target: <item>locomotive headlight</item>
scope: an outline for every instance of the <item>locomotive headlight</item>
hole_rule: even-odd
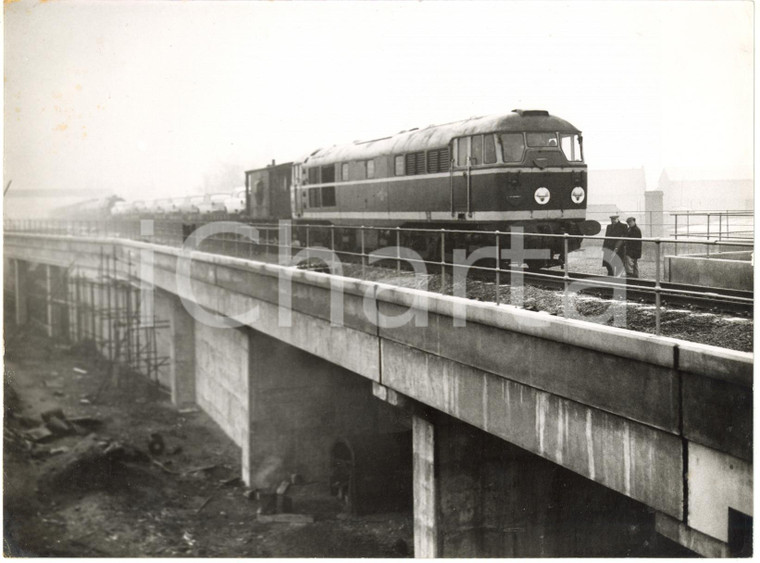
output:
[[[571,192],[571,198],[574,203],[579,204],[583,202],[585,198],[585,191],[581,186],[576,186]]]
[[[540,205],[544,205],[549,202],[550,198],[550,192],[548,188],[544,187],[539,187],[534,194],[534,198],[536,202]]]

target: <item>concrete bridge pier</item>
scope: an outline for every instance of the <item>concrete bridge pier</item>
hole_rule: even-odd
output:
[[[308,480],[318,480],[327,483],[330,471],[330,450],[339,439],[408,429],[408,419],[404,425],[404,414],[374,397],[372,393],[372,383],[339,366],[255,330],[249,330],[250,355],[248,473],[244,475],[245,481],[253,487],[269,486],[278,474],[298,473]]]
[[[28,267],[28,263],[23,260],[15,259],[11,261],[13,264],[15,303],[15,321],[17,326],[24,326],[28,321],[29,317],[28,306],[29,292]]]
[[[12,267],[12,282],[13,288],[15,321],[17,326],[24,326],[32,317],[30,307],[36,312],[35,320],[43,326],[48,337],[68,337],[68,313],[65,305],[67,286],[66,274],[64,269],[53,265],[43,264],[30,265],[27,261],[18,259],[6,260],[5,265]],[[35,300],[34,307],[29,306],[31,300]]]
[[[639,503],[538,456],[440,412],[428,410],[415,415],[413,421],[414,459],[415,553],[416,557],[595,557],[642,556],[665,553],[686,554],[685,550],[658,536],[655,530],[655,511]]]
[[[168,330],[157,332],[157,342],[160,355],[168,358],[168,369],[164,371],[166,375],[166,380],[162,382],[170,389],[172,403],[179,408],[186,408],[196,405],[195,375],[196,371],[195,344],[195,320],[182,303],[178,297],[167,292],[155,289],[154,294],[154,302],[156,317],[167,320],[169,325]]]
[[[255,488],[269,488],[296,472],[308,481],[323,481],[327,486],[330,469],[330,449],[339,439],[358,435],[408,430],[409,422],[404,427],[404,414],[372,396],[372,383],[339,366],[248,327],[226,328],[210,326],[191,317],[177,300],[171,303],[172,340],[171,347],[172,398],[177,406],[194,402],[217,422],[241,449],[241,477],[246,484]],[[159,299],[156,307],[164,306]]]

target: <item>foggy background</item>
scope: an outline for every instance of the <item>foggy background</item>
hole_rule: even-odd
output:
[[[13,181],[4,203],[6,216],[20,216],[101,194],[132,200],[229,191],[244,183],[243,171],[300,158],[320,147],[388,135],[407,129],[519,109],[546,109],[582,129],[590,175],[589,204],[643,205],[643,191],[671,185],[665,196],[665,209],[752,209],[753,109],[753,2],[744,2],[364,2],[47,2],[13,0],[4,4],[5,92],[4,184]]]

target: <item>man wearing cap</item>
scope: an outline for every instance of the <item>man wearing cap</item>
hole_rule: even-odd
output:
[[[641,240],[642,234],[639,228],[636,224],[636,219],[630,216],[626,221],[628,227],[627,238],[632,239],[640,239],[638,240],[628,240],[626,243],[626,249],[624,261],[625,265],[626,277],[635,278],[639,278],[638,260],[641,256],[642,248],[642,244]]]
[[[615,276],[622,275],[624,269],[625,241],[618,238],[627,236],[627,227],[619,221],[619,215],[610,215],[610,224],[606,227],[603,245],[603,265],[607,270],[608,276]]]

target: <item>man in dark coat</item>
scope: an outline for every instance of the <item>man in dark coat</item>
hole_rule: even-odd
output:
[[[626,225],[620,222],[617,214],[610,217],[610,224],[606,227],[603,245],[603,264],[607,270],[607,274],[610,276],[622,275],[624,269],[625,241],[618,238],[627,236],[627,229]]]
[[[638,260],[641,256],[642,252],[642,244],[641,240],[629,240],[626,242],[625,265],[626,277],[635,278],[639,278]],[[628,228],[627,237],[631,239],[641,239],[642,235],[641,231],[636,224],[636,219],[630,216],[626,221]]]

